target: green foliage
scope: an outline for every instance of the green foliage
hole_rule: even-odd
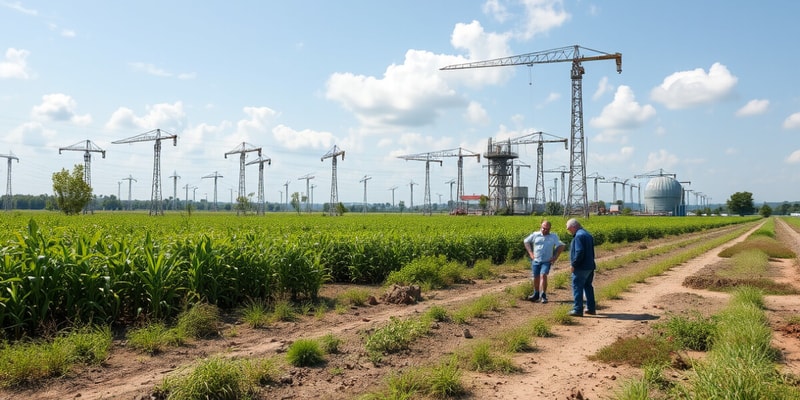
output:
[[[175,329],[171,329],[162,323],[151,323],[144,327],[131,330],[126,335],[128,346],[141,351],[151,354],[157,354],[164,350],[165,347],[179,346],[185,343],[186,337],[181,335],[181,332]]]
[[[519,370],[508,357],[500,354],[496,354],[492,351],[491,346],[488,342],[481,342],[473,346],[466,358],[467,368],[473,371],[480,372],[494,372],[511,373]]]
[[[365,289],[361,288],[353,288],[345,291],[337,296],[338,300],[350,305],[361,307],[366,305],[367,301],[371,295],[369,291]]]
[[[391,272],[384,282],[388,285],[395,284],[406,285],[415,284],[432,289],[440,289],[451,285],[463,279],[464,269],[456,263],[447,261],[443,255],[437,256],[424,256],[415,260],[404,266],[400,270]]]
[[[764,203],[759,209],[759,215],[760,215],[765,218],[769,218],[772,214],[773,210],[772,209],[768,204]]]
[[[669,362],[670,352],[676,349],[675,345],[663,338],[654,336],[637,337],[619,338],[613,343],[600,349],[597,353],[589,358],[609,363],[625,363],[637,367],[648,364],[655,363],[665,363]]]
[[[280,321],[295,321],[297,318],[297,314],[295,310],[293,305],[289,302],[285,300],[280,300],[275,303],[273,307],[272,316],[273,320]]]
[[[753,202],[752,193],[748,192],[737,192],[732,194],[727,203],[727,207],[729,211],[733,214],[739,215],[741,216],[753,214],[755,210]]]
[[[324,353],[318,341],[309,339],[299,339],[291,344],[288,349],[286,354],[287,362],[292,365],[298,367],[306,367],[318,365],[324,361]]]
[[[367,337],[365,347],[374,359],[383,353],[392,353],[407,349],[410,344],[415,340],[428,332],[428,327],[423,321],[412,319],[407,319],[403,320],[395,317],[391,317],[390,322],[386,325],[377,329]]]
[[[220,314],[219,310],[216,306],[205,303],[198,303],[179,315],[176,329],[180,332],[182,336],[193,338],[203,338],[218,335],[218,327],[220,320]]]
[[[449,316],[447,310],[443,306],[439,305],[433,305],[425,312],[424,316],[429,319],[433,321],[442,322],[449,320]]]
[[[230,400],[242,399],[254,394],[254,387],[250,387],[244,379],[242,363],[234,360],[228,360],[218,357],[212,357],[201,362],[190,372],[185,374],[166,378],[161,387],[156,390],[165,398],[180,400],[209,399]]]
[[[703,318],[698,312],[690,317],[678,316],[671,316],[664,322],[655,324],[653,328],[662,338],[675,344],[678,348],[699,351],[705,351],[710,348],[716,331],[716,324],[714,320]]]
[[[92,187],[85,181],[84,174],[84,166],[76,163],[71,173],[64,168],[59,172],[53,173],[52,178],[53,186],[57,208],[67,215],[71,215],[78,214],[88,205],[92,198]]]
[[[339,348],[341,344],[342,340],[331,333],[328,333],[320,339],[321,349],[327,354],[335,354],[339,352]]]
[[[250,301],[241,309],[242,320],[248,325],[253,328],[262,328],[268,326],[271,321],[271,317],[269,307],[264,301]]]

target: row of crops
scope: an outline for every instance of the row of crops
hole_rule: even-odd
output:
[[[227,309],[253,299],[316,299],[324,282],[381,283],[390,272],[421,256],[438,255],[469,265],[484,258],[497,264],[525,257],[522,239],[540,225],[541,217],[463,217],[404,215],[349,215],[337,218],[318,215],[279,215],[239,217],[217,214],[169,215],[157,218],[138,214],[99,214],[70,217],[46,213],[36,214],[17,213],[0,215],[0,247],[3,253],[0,268],[0,328],[4,337],[15,338],[38,334],[43,327],[57,327],[78,323],[130,323],[143,319],[162,319],[172,317],[186,306],[203,300]],[[674,218],[612,217],[584,221],[599,243],[632,241],[680,234],[749,221],[740,217]],[[564,241],[569,242],[562,217],[550,219]]]

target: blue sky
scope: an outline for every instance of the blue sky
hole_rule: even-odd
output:
[[[411,201],[412,180],[415,206],[423,203],[425,162],[402,160],[398,156],[460,148],[483,155],[489,138],[502,139],[540,131],[562,138],[570,137],[571,85],[569,63],[440,72],[445,65],[523,54],[574,45],[623,55],[623,73],[617,74],[613,60],[584,62],[583,99],[588,173],[623,179],[645,186],[648,180],[633,177],[661,169],[691,183],[687,188],[705,194],[709,203],[724,203],[734,192],[751,191],[756,202],[800,201],[800,80],[793,40],[800,37],[798,2],[670,1],[503,0],[379,1],[274,1],[199,2],[189,1],[75,2],[0,0],[0,154],[13,154],[12,191],[16,194],[52,193],[51,173],[83,163],[82,153],[57,149],[89,140],[107,152],[105,159],[93,152],[91,176],[95,194],[128,196],[128,177],[133,177],[132,198],[150,199],[153,170],[153,142],[111,144],[158,128],[178,135],[177,146],[162,142],[162,197],[173,196],[173,172],[179,175],[177,197],[185,198],[185,185],[198,187],[188,195],[213,200],[215,180],[201,178],[216,173],[218,201],[228,201],[238,190],[239,158],[223,155],[246,143],[260,148],[273,164],[265,167],[265,200],[277,203],[288,182],[289,192],[305,192],[309,174],[315,203],[327,202],[331,188],[331,160],[319,160],[335,145],[346,152],[338,164],[338,194],[341,202],[362,202],[366,175],[368,202]],[[432,202],[449,200],[458,159],[444,157],[442,166],[432,162],[430,176]],[[486,160],[464,159],[465,194],[487,194]],[[555,144],[545,146],[544,168],[555,169],[569,164],[568,151]],[[247,193],[258,191],[258,167],[246,166]],[[536,166],[536,145],[519,147],[520,161]],[[535,168],[520,168],[520,181],[534,191]],[[611,202],[613,185],[599,183],[599,199]],[[559,175],[545,174],[549,197]],[[0,159],[0,175],[7,177],[6,159]],[[593,199],[594,183],[588,180],[589,200]]]

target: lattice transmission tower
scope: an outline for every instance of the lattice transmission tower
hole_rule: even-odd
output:
[[[140,142],[149,141],[154,141],[154,160],[152,186],[151,194],[150,215],[163,215],[163,210],[161,186],[161,170],[160,166],[161,144],[162,140],[173,139],[173,145],[177,147],[177,135],[169,133],[160,129],[156,129],[136,136],[125,139],[112,142],[112,144],[119,144]]]
[[[340,155],[343,161],[346,152],[340,149],[335,144],[326,154],[321,157],[321,161],[323,161],[327,158],[332,158],[332,171],[331,190],[329,211],[329,215],[333,216],[340,215],[339,210],[337,175],[337,159]]]
[[[177,180],[181,178],[177,173],[178,172],[174,170],[173,175],[169,176],[169,178],[173,179],[173,191],[172,206],[172,210],[177,210],[178,203],[177,202]]]
[[[218,185],[218,179],[224,177],[221,175],[216,171],[215,172],[202,177],[203,179],[212,178],[214,179],[214,183],[213,204],[213,209],[214,211],[218,211],[217,193],[219,192],[217,191]]]
[[[440,166],[444,163],[434,151],[429,153],[424,153],[400,156],[397,157],[407,160],[424,161],[426,170],[425,173],[424,195],[423,206],[423,215],[432,215],[432,208],[430,196],[430,162],[438,162]],[[412,203],[413,208],[413,182],[411,183]]]
[[[306,182],[306,193],[305,198],[306,212],[309,213],[311,212],[310,202],[311,200],[311,195],[310,180],[316,178],[311,174],[307,174],[303,176],[298,178],[298,180],[305,180]]]
[[[257,215],[263,215],[265,207],[264,184],[264,163],[271,165],[271,158],[265,158],[259,154],[258,158],[245,164],[248,165],[259,164],[258,192],[257,196],[258,198]]]
[[[239,178],[237,202],[241,201],[240,199],[246,198],[245,177],[246,153],[251,152],[256,152],[260,158],[262,149],[261,147],[256,147],[250,144],[243,142],[232,150],[225,153],[225,159],[229,155],[240,153],[240,159]],[[237,207],[237,215],[244,211]]]
[[[6,194],[3,200],[4,206],[4,210],[7,211],[11,210],[12,206],[13,197],[12,192],[12,160],[16,160],[19,164],[19,158],[12,154],[0,154],[0,158],[7,158],[7,187]]]

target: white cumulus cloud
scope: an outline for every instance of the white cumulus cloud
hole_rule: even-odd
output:
[[[646,169],[649,170],[664,169],[668,169],[678,164],[680,161],[676,155],[670,153],[663,149],[662,149],[657,152],[649,153],[646,164]]]
[[[719,63],[714,63],[707,73],[701,68],[688,71],[682,71],[674,73],[664,79],[662,84],[651,90],[651,96],[653,100],[663,104],[669,109],[682,109],[700,105],[712,103],[728,96],[739,81],[737,77],[731,74],[727,67]]]
[[[29,79],[32,75],[27,65],[27,58],[30,54],[29,50],[10,48],[6,50],[4,59],[0,61],[0,79]]]
[[[598,136],[598,140],[605,141],[613,141],[621,134],[639,127],[656,116],[656,110],[650,105],[642,105],[638,103],[632,90],[629,86],[622,85],[617,88],[613,101],[604,107],[599,116],[591,119],[589,124],[593,127],[603,129],[602,134]]]
[[[62,122],[71,122],[77,125],[85,126],[91,123],[92,119],[89,114],[79,115],[76,113],[77,103],[71,96],[60,93],[43,95],[42,99],[42,103],[33,107],[31,114],[33,118],[40,120],[44,120]]]
[[[299,131],[281,124],[275,127],[272,131],[273,136],[283,147],[294,150],[299,149],[309,149],[307,148],[321,149],[331,147],[335,141],[335,137],[331,132],[321,131],[317,131],[306,129]]]
[[[786,162],[791,164],[795,164],[800,163],[800,150],[797,150],[793,152],[786,158]]]
[[[786,129],[795,129],[800,128],[800,112],[798,112],[791,115],[784,120],[783,124],[783,128]]]
[[[133,129],[137,129],[147,131],[155,129],[160,129],[165,130],[171,133],[179,133],[186,124],[186,114],[182,102],[179,101],[173,104],[162,103],[146,107],[146,114],[142,116],[137,116],[133,110],[125,107],[118,108],[112,115],[106,125],[107,128],[116,130]]]
[[[736,112],[736,116],[743,117],[764,114],[762,113],[766,112],[769,106],[769,100],[763,99],[754,99],[749,101],[746,105],[741,108]]]

